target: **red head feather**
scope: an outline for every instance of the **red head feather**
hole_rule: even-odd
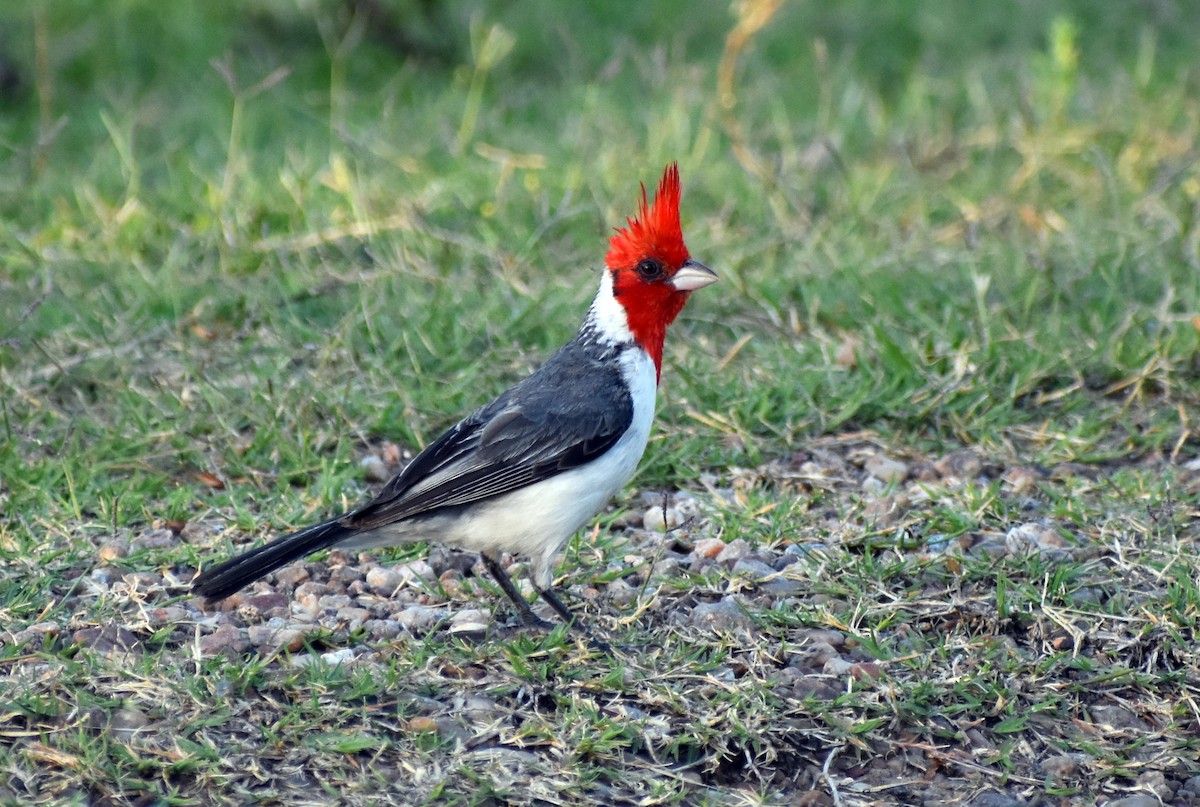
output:
[[[665,170],[652,205],[648,205],[644,183],[636,217],[627,219],[627,228],[619,228],[611,238],[605,261],[608,268],[633,268],[641,259],[649,257],[657,258],[669,267],[676,268],[690,258],[682,236],[679,213],[681,191],[677,163],[671,163]]]
[[[681,189],[677,164],[671,163],[665,170],[652,205],[647,203],[644,184],[636,217],[627,219],[627,228],[619,228],[611,238],[605,262],[612,276],[612,296],[623,307],[626,327],[652,358],[660,374],[664,339],[667,326],[677,317],[691,291],[676,289],[670,281],[690,258],[682,236],[679,214]],[[651,279],[638,271],[639,264],[651,260],[659,266],[658,274]]]

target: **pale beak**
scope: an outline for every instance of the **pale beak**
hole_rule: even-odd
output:
[[[668,282],[672,286],[679,291],[693,291],[709,285],[718,280],[718,275],[712,270],[697,261],[689,259],[682,265]]]

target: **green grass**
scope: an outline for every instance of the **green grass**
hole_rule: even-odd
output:
[[[1200,360],[1200,74],[1193,59],[1200,23],[1187,4],[894,2],[788,3],[737,46],[737,8],[487,3],[420,14],[418,3],[389,5],[413,42],[402,54],[333,2],[87,3],[10,2],[0,14],[1,46],[23,81],[0,101],[0,754],[2,802],[201,803],[318,794],[486,804],[516,802],[776,800],[814,787],[850,803],[905,797],[853,772],[902,752],[970,784],[1095,798],[1196,774],[1196,471]],[[212,624],[153,616],[212,557],[362,500],[360,457],[386,443],[417,450],[463,413],[522,376],[576,330],[611,232],[669,160],[681,162],[687,243],[723,280],[695,297],[668,339],[657,430],[635,487],[695,492],[705,509],[683,540],[744,538],[755,548],[824,545],[791,570],[799,597],[776,601],[723,568],[649,576],[612,522],[575,542],[561,571],[576,595],[594,584],[602,594],[581,606],[628,654],[588,654],[562,634],[466,641],[441,632],[380,643],[356,634],[316,636],[314,652],[366,644],[378,655],[367,668],[292,667],[287,658],[201,657],[194,643]],[[966,446],[984,458],[983,479],[899,485],[902,516],[884,526],[859,482],[863,457],[881,449],[919,466]],[[831,676],[832,690],[806,696],[778,679],[792,651],[827,626],[846,634],[845,654],[879,661],[887,682]],[[1047,518],[1073,548],[1068,556],[931,552],[946,541],[1002,542],[1011,525]],[[757,642],[713,636],[671,618],[732,591],[744,592]],[[161,576],[145,589],[92,586],[101,545],[133,541],[118,569]],[[131,659],[74,646],[77,629],[124,625],[143,645]],[[1146,728],[1093,731],[1096,703],[1140,703]],[[1073,781],[1052,783],[1037,767],[1048,755],[1078,751],[1089,758]],[[154,729],[143,743],[110,728],[124,708],[140,711]],[[187,540],[145,545],[147,531],[170,524],[197,527]],[[11,634],[50,620],[58,632],[20,646]],[[479,694],[498,711],[465,717],[454,702]],[[614,579],[636,589],[629,607],[606,599]],[[1004,476],[1017,468],[1037,476],[1029,489]]]

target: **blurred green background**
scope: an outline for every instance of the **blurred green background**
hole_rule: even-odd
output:
[[[818,434],[867,429],[914,451],[965,445],[1039,461],[1103,461],[1155,452],[1192,456],[1200,290],[1197,155],[1200,14],[1187,2],[900,2],[645,4],[334,2],[8,2],[0,12],[5,76],[0,122],[0,403],[6,441],[0,455],[9,513],[115,512],[117,522],[196,507],[194,472],[209,471],[276,495],[301,482],[318,498],[341,491],[354,472],[346,457],[379,438],[413,446],[524,373],[577,328],[611,229],[632,211],[638,182],[654,183],[667,161],[681,162],[685,231],[693,254],[722,272],[723,282],[695,298],[668,344],[660,438],[642,479],[650,484],[790,454]]]

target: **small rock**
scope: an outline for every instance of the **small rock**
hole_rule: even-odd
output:
[[[983,471],[983,460],[974,452],[968,449],[962,449],[951,453],[940,459],[934,465],[934,469],[944,478],[949,477],[964,480],[976,479]]]
[[[697,558],[715,558],[725,549],[726,545],[724,541],[718,538],[706,538],[697,541],[692,551],[692,555]]]
[[[325,595],[329,594],[331,590],[328,585],[313,580],[309,580],[298,585],[293,593],[297,599],[306,599],[310,597],[314,598],[314,601]]]
[[[275,579],[277,583],[292,587],[294,588],[309,580],[310,574],[306,567],[301,564],[294,564],[285,567],[275,572]]]
[[[846,645],[846,638],[844,632],[832,629],[814,628],[804,631],[802,635],[805,640],[813,645],[824,644],[832,648],[842,647]]]
[[[797,678],[792,685],[793,696],[800,699],[811,698],[820,701],[829,701],[837,698],[844,693],[844,686],[838,682],[824,676],[808,675]]]
[[[889,485],[873,476],[868,476],[861,482],[861,486],[865,494],[872,496],[878,496],[882,495]]]
[[[798,795],[794,801],[790,802],[795,807],[832,807],[835,803],[831,796],[823,790],[812,789]]]
[[[417,716],[410,719],[407,724],[408,731],[415,733],[425,733],[436,732],[438,728],[438,724],[434,719],[427,716]]]
[[[108,725],[109,729],[120,738],[127,740],[134,734],[148,726],[151,722],[148,716],[136,708],[125,707],[119,709],[111,715]]]
[[[324,663],[331,666],[337,666],[354,660],[356,656],[354,650],[348,647],[344,647],[339,649],[324,653],[321,656]]]
[[[969,803],[968,807],[1026,807],[1026,802],[1002,792],[996,791],[984,791],[975,796]]]
[[[73,641],[84,648],[108,655],[141,651],[140,643],[134,634],[124,627],[110,625],[102,628],[87,628],[76,631],[73,635]]]
[[[1011,494],[1017,496],[1024,496],[1034,491],[1041,476],[1033,469],[1021,466],[1017,466],[1008,469],[1003,475],[1002,479],[1009,489]]]
[[[840,657],[833,657],[827,659],[823,667],[822,672],[827,675],[841,676],[849,674],[854,667],[854,663]]]
[[[759,582],[771,577],[775,574],[775,570],[769,565],[754,558],[746,557],[737,561],[732,569],[732,573],[736,576],[745,577],[756,582]]]
[[[47,621],[33,624],[11,635],[11,644],[16,647],[32,642],[40,645],[44,645],[47,636],[57,636],[62,628],[54,621]]]
[[[872,662],[859,662],[851,665],[847,672],[856,680],[877,680],[882,677],[883,671],[879,664]]]
[[[272,611],[282,611],[286,614],[289,604],[289,599],[283,595],[275,592],[256,594],[244,598],[237,609],[239,615],[249,618],[265,616],[270,616]]]
[[[105,563],[110,563],[116,560],[127,556],[129,551],[128,545],[122,541],[110,541],[101,545],[98,552],[99,559]]]
[[[1005,536],[1005,546],[1011,554],[1028,554],[1044,552],[1050,550],[1067,548],[1071,545],[1063,538],[1053,526],[1045,522],[1030,522],[1012,527]]]
[[[1127,730],[1142,731],[1146,728],[1144,722],[1130,710],[1120,706],[1108,704],[1096,704],[1089,708],[1090,717],[1100,727],[1109,730]]]
[[[340,594],[327,594],[318,598],[318,604],[321,609],[335,612],[340,609],[349,606],[352,602],[350,595]]]
[[[136,538],[136,543],[139,547],[157,549],[173,547],[179,543],[179,535],[174,531],[169,529],[162,528],[158,529],[152,529],[145,532]]]
[[[862,515],[865,522],[877,529],[887,529],[896,525],[909,505],[909,499],[903,495],[892,494],[880,496],[870,501],[864,506]]]
[[[649,508],[642,514],[642,527],[649,532],[663,533],[670,529],[678,526],[682,521],[678,512],[675,508],[658,506]]]
[[[451,619],[451,632],[474,632],[486,630],[491,617],[485,610],[468,608],[455,612]]]
[[[187,609],[179,606],[163,606],[149,609],[148,613],[149,623],[155,627],[160,627],[179,624],[189,619],[191,615]]]
[[[1007,544],[993,537],[986,537],[974,542],[970,548],[970,554],[978,556],[986,556],[993,559],[1003,558],[1010,553]]]
[[[898,484],[904,481],[909,473],[909,467],[906,463],[883,454],[875,454],[866,460],[864,467],[869,476],[888,484]]]
[[[750,548],[748,542],[739,538],[725,545],[716,557],[718,563],[726,564],[731,566],[750,553]]]
[[[391,596],[406,580],[405,576],[397,567],[390,567],[376,566],[367,572],[365,580],[368,587],[371,591],[382,596]]]
[[[1073,755],[1061,754],[1047,758],[1039,763],[1038,768],[1042,775],[1058,783],[1065,783],[1078,776],[1081,770],[1080,762]]]
[[[402,629],[399,623],[393,620],[377,619],[371,619],[363,623],[363,627],[373,639],[387,641],[395,638],[401,633]]]
[[[691,617],[691,622],[694,626],[709,629],[715,632],[751,631],[754,627],[754,623],[750,616],[732,599],[727,597],[717,602],[699,605],[694,608]]]
[[[443,617],[443,609],[422,605],[410,605],[395,615],[394,620],[410,632],[427,631],[436,625]]]
[[[798,580],[782,576],[778,576],[773,579],[767,581],[761,584],[761,590],[766,593],[778,598],[797,596],[804,590],[804,585]]]
[[[1139,793],[1105,802],[1105,807],[1162,807],[1162,801],[1156,796]]]
[[[237,628],[229,624],[220,625],[213,633],[201,638],[200,643],[200,650],[203,655],[216,655],[220,654],[235,655],[242,653],[250,647],[250,643]]]
[[[385,482],[389,479],[391,475],[387,466],[379,457],[372,454],[363,457],[360,463],[364,479],[371,482]]]
[[[338,610],[337,615],[338,619],[346,624],[346,630],[351,631],[356,630],[372,617],[371,612],[367,609],[353,606],[349,606]]]
[[[336,588],[348,588],[352,583],[363,580],[363,573],[357,566],[343,565],[335,568],[331,571],[330,578],[330,584]]]
[[[1151,791],[1162,800],[1169,800],[1174,797],[1176,790],[1166,778],[1163,772],[1159,770],[1148,770],[1138,775],[1136,781],[1138,785]]]

